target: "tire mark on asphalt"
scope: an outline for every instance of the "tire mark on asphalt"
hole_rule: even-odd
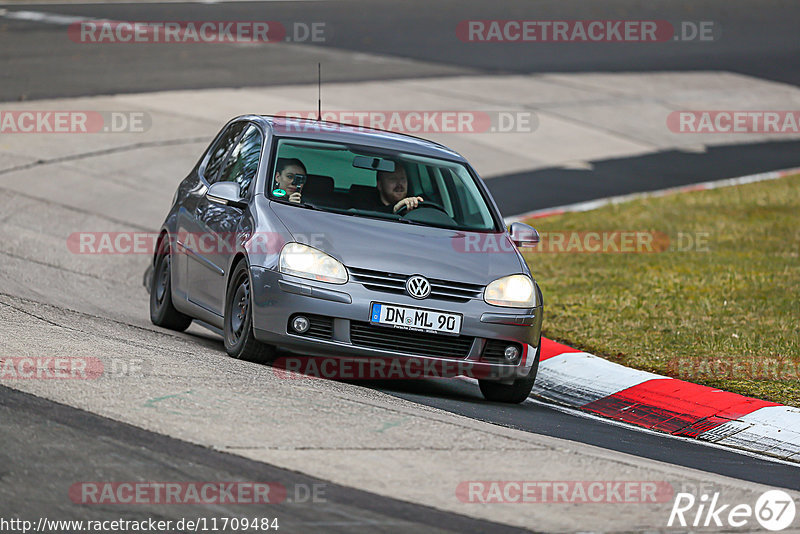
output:
[[[87,215],[103,219],[125,227],[128,227],[146,232],[152,231],[153,227],[147,227],[134,223],[85,209],[44,198],[4,187],[0,187],[0,191],[20,196],[20,197],[41,202],[48,205],[57,207],[83,215]],[[1,176],[5,171],[0,171]]]
[[[157,147],[189,145],[194,143],[207,142],[207,137],[194,137],[180,139],[144,142],[135,144],[70,155],[49,159],[42,159],[32,162],[0,170],[0,176],[43,166],[67,162],[78,161],[101,156]],[[152,227],[148,227],[71,205],[5,187],[0,186],[0,190],[5,192],[52,206],[56,206],[72,212],[96,217],[127,227],[143,231],[152,231]]]
[[[103,334],[97,330],[85,330],[75,327],[60,324],[35,314],[6,301],[2,300],[2,297],[23,302],[80,316],[85,319],[102,321],[148,333],[183,341],[189,341],[184,337],[167,332],[148,328],[111,318],[94,315],[64,307],[0,292],[0,303],[8,307],[57,327],[123,343],[131,346],[153,350],[153,345],[123,339],[117,336]],[[195,356],[194,352],[190,350],[171,350],[171,352],[178,352],[186,355]],[[192,337],[191,342],[200,341]]]
[[[170,146],[177,146],[190,144],[208,142],[208,136],[201,137],[183,138],[169,140],[147,141],[134,144],[108,148],[49,159],[40,159],[33,162],[20,165],[4,169],[0,169],[0,175],[8,174],[14,172],[31,169],[41,166],[86,159],[106,155],[132,151],[147,148]]]
[[[112,279],[106,278],[93,274],[79,271],[65,267],[53,264],[32,258],[22,256],[5,251],[0,250],[0,254],[5,256],[24,261],[51,268],[68,273],[87,277],[105,282],[116,283],[121,281],[118,279]],[[131,285],[139,287],[139,283],[138,282]]]
[[[5,306],[30,317],[32,317],[46,323],[59,328],[64,328],[63,326],[57,323],[45,318],[12,305],[6,302],[0,302],[2,304]]]

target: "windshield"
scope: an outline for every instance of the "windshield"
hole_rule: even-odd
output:
[[[272,178],[268,186],[269,197],[274,200],[338,213],[471,231],[495,231],[496,227],[489,208],[468,168],[461,163],[393,151],[325,142],[290,139],[280,139],[274,156]]]

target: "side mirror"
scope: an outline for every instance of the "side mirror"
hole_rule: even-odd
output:
[[[532,227],[523,223],[515,222],[510,225],[509,230],[510,237],[512,241],[517,247],[534,246],[538,244],[540,240],[540,237],[538,231]]]
[[[206,193],[206,198],[210,201],[216,203],[244,209],[247,205],[246,199],[241,198],[239,184],[234,182],[218,182],[211,185]]]

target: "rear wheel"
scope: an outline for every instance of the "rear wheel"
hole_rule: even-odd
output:
[[[224,343],[227,354],[235,358],[260,363],[266,363],[273,359],[275,351],[273,347],[263,344],[254,338],[252,324],[252,313],[251,282],[246,261],[240,261],[234,269],[229,281],[226,294],[224,325]]]
[[[516,404],[523,402],[529,396],[535,381],[538,369],[541,340],[540,339],[536,357],[530,371],[526,377],[516,379],[512,384],[504,384],[499,382],[487,380],[479,380],[479,385],[481,392],[486,400],[495,402],[512,403]]]
[[[164,239],[160,244],[151,281],[149,306],[151,322],[155,325],[177,331],[184,331],[192,323],[192,318],[180,312],[174,307],[171,292],[171,252],[168,239]]]

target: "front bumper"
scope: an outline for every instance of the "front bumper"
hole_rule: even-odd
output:
[[[417,300],[407,295],[370,290],[353,280],[341,285],[329,284],[307,280],[260,267],[251,267],[253,294],[253,324],[255,337],[262,342],[302,355],[353,358],[415,359],[425,363],[438,362],[445,376],[463,375],[505,381],[527,376],[538,361],[539,344],[542,320],[542,305],[529,309],[507,309],[489,305],[481,300],[473,299],[463,303],[434,299]],[[369,347],[354,341],[352,333],[357,326],[368,329],[371,302],[377,302],[463,314],[461,334],[469,345],[466,354],[450,356],[440,353],[434,356],[416,352]],[[290,331],[289,320],[298,314],[333,318],[330,339],[313,338]],[[485,348],[489,339],[520,343],[522,350],[518,363],[512,365],[486,360]],[[399,330],[400,335],[415,336],[416,333]]]

